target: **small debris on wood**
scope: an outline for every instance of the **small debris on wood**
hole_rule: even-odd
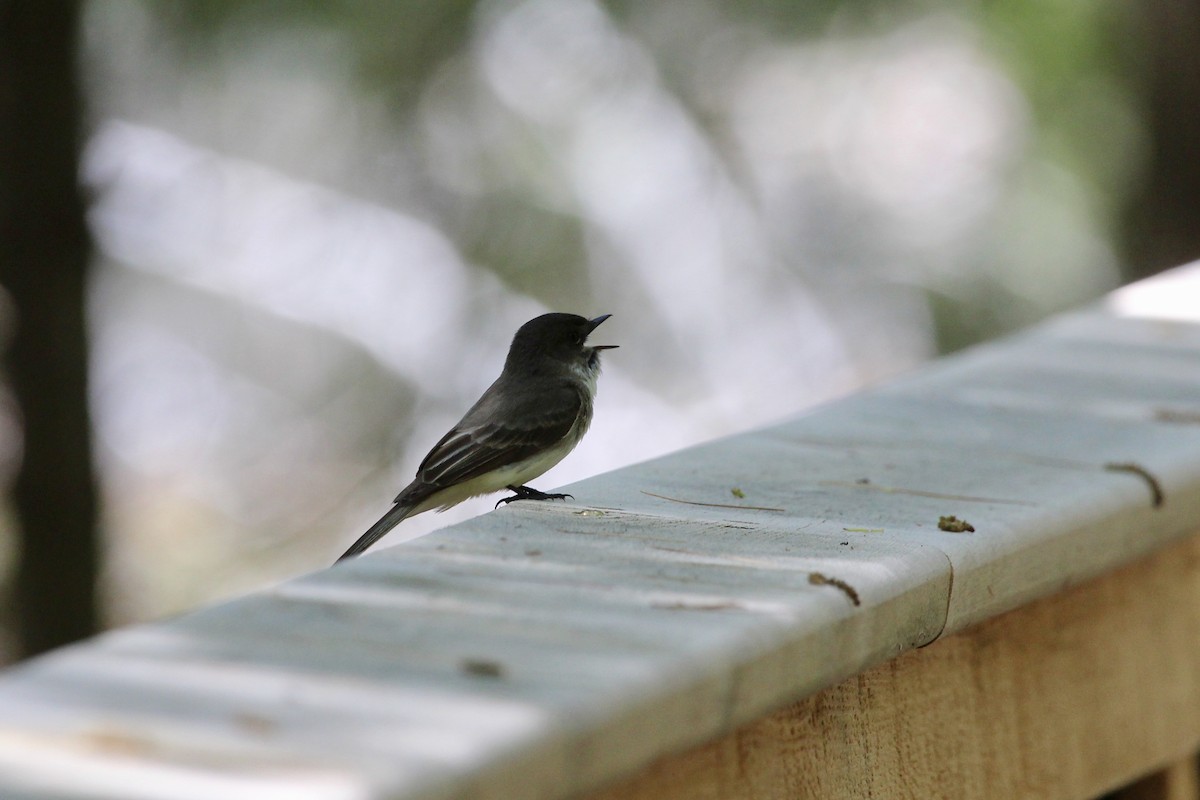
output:
[[[705,502],[676,498],[644,490],[640,490],[642,494],[656,498],[684,504],[706,507],[739,509],[740,510],[755,510],[777,512],[784,512],[786,509],[775,507],[768,507],[733,504]]]
[[[114,727],[100,727],[86,730],[81,733],[89,748],[108,753],[125,756],[144,756],[154,750],[152,742],[140,735]]]
[[[742,608],[741,604],[733,601],[716,601],[705,603],[701,602],[697,602],[675,601],[677,602],[651,602],[651,608],[671,610],[715,611]]]
[[[1165,497],[1161,485],[1155,476],[1142,466],[1131,462],[1111,462],[1104,464],[1105,471],[1130,473],[1141,477],[1148,485],[1151,491],[1153,507],[1160,508],[1165,502]]]
[[[524,554],[529,557],[536,557],[541,555],[542,551],[538,549],[527,549]]]
[[[947,516],[940,516],[938,522],[938,528],[943,531],[955,533],[971,532],[975,532],[975,527],[965,520],[961,520],[952,514]]]
[[[861,602],[857,591],[849,584],[841,579],[828,577],[819,572],[811,572],[809,575],[809,583],[816,586],[827,585],[832,586],[840,590],[850,599],[854,606],[860,606]]]
[[[860,488],[890,494],[902,494],[920,497],[963,502],[1012,505],[1033,507],[1035,503],[1021,500],[952,494],[899,487],[874,484],[869,482],[865,483],[860,479],[854,482],[842,481],[821,481],[818,485],[856,488]]]
[[[860,485],[869,485],[871,482],[869,478],[864,477],[856,479],[855,484]]]
[[[1183,424],[1200,425],[1200,411],[1160,408],[1154,411],[1153,417],[1155,421],[1171,424]]]
[[[241,712],[234,715],[233,720],[238,727],[252,734],[263,736],[273,733],[277,727],[277,723],[273,720],[258,714],[247,712]]]
[[[502,664],[493,660],[474,658],[465,658],[460,663],[460,670],[466,674],[478,677],[497,679],[503,677],[504,670]]]
[[[737,487],[733,487],[731,490],[731,494],[735,497],[739,499],[745,499],[745,493],[741,489]]]

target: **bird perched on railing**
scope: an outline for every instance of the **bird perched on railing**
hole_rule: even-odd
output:
[[[601,352],[616,345],[587,345],[588,335],[611,315],[606,314],[590,320],[574,314],[548,313],[528,321],[515,334],[500,376],[420,463],[415,479],[396,496],[393,507],[363,534],[338,560],[360,554],[407,517],[435,508],[443,511],[467,499],[507,488],[515,494],[500,500],[497,505],[523,499],[562,499],[570,495],[544,493],[526,485],[560,462],[579,443],[591,423]]]

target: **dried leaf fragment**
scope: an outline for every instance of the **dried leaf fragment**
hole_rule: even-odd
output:
[[[459,665],[462,672],[466,674],[478,677],[497,679],[503,677],[504,669],[501,663],[490,659],[474,658],[464,658]]]
[[[1138,464],[1130,462],[1111,462],[1104,464],[1105,471],[1130,473],[1142,478],[1147,484],[1150,489],[1152,498],[1152,506],[1156,508],[1161,507],[1165,501],[1165,496],[1160,483],[1150,471]]]
[[[956,533],[971,532],[975,532],[975,527],[965,520],[961,520],[953,515],[939,516],[938,528],[943,531]]]
[[[850,599],[854,606],[861,606],[860,598],[856,590],[849,584],[843,580],[837,578],[829,577],[819,572],[810,572],[808,580],[810,584],[819,586],[824,585],[832,586],[840,590]]]

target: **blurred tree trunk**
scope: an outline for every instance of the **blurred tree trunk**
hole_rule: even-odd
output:
[[[95,585],[97,563],[96,502],[87,396],[87,345],[85,325],[85,283],[90,248],[78,175],[81,109],[76,65],[80,4],[74,0],[3,0],[0,4],[0,279],[15,305],[15,335],[7,351],[6,368],[21,411],[24,428],[24,458],[12,492],[22,534],[16,591],[19,644],[28,656],[91,634],[97,629]]]
[[[1132,280],[1200,257],[1200,0],[1153,0],[1142,5],[1140,11],[1146,26],[1143,55],[1147,81],[1145,85],[1151,153],[1150,172],[1140,196],[1133,198],[1127,218],[1127,242]]]

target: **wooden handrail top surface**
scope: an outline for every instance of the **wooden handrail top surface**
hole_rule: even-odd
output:
[[[596,788],[663,755],[713,737],[883,661],[1134,560],[1200,529],[1200,266],[1189,266],[1119,291],[1101,304],[936,362],[903,378],[761,430],[722,439],[565,487],[578,499],[564,503],[522,503],[249,596],[163,622],[110,633],[0,673],[0,798],[395,798],[559,798]]]

